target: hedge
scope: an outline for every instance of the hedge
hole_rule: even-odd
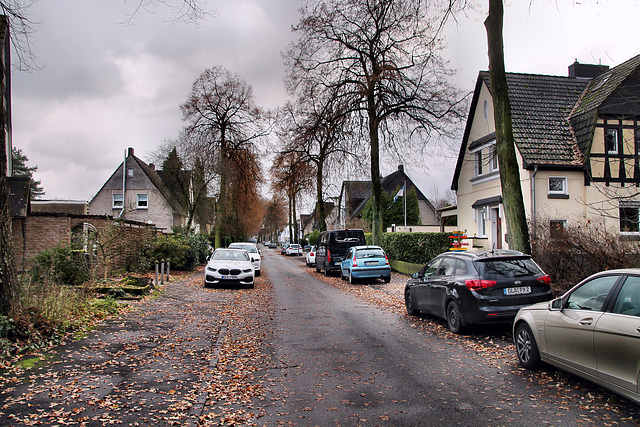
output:
[[[450,246],[450,233],[414,233],[395,232],[391,233],[383,233],[381,237],[381,246],[386,252],[390,259],[417,264],[425,264],[434,257],[440,253],[448,251]],[[372,238],[371,233],[366,233],[367,244],[372,244]]]

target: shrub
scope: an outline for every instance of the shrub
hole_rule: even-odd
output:
[[[88,259],[84,251],[78,250],[74,250],[67,246],[60,246],[55,248],[42,251],[36,255],[33,266],[31,269],[31,277],[32,281],[37,283],[52,282],[56,284],[68,284],[78,286],[89,280],[91,276]]]
[[[564,229],[551,229],[548,220],[540,220],[530,226],[532,246],[532,256],[542,269],[550,276],[553,283],[557,285],[558,291],[565,291],[586,277],[600,271],[618,268],[627,268],[640,267],[640,243],[624,240],[617,230],[608,229],[602,225],[587,221],[577,226]]]
[[[393,233],[382,233],[381,245],[391,259],[417,264],[424,264],[437,255],[448,250],[450,245],[449,233],[409,233],[395,232]]]
[[[170,259],[171,270],[193,270],[200,262],[205,262],[209,244],[207,237],[199,234],[192,233],[186,236],[181,234],[169,235],[161,235],[149,241],[146,246],[142,249],[140,259],[140,270],[147,271],[155,268],[155,260]]]
[[[312,245],[316,245],[318,241],[320,233],[320,231],[318,230],[314,230],[314,231],[306,236],[306,240],[307,239],[309,244]]]

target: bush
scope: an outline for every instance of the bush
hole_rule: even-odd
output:
[[[187,236],[187,241],[190,246],[195,252],[198,263],[206,263],[206,258],[209,252],[208,250],[209,246],[209,240],[207,236],[201,234],[191,233]]]
[[[141,260],[141,264],[142,270],[154,270],[156,261],[165,260],[170,259],[171,270],[193,270],[198,262],[196,253],[189,244],[185,235],[160,235],[148,242],[146,246],[142,249]]]
[[[320,231],[318,230],[314,230],[314,231],[306,236],[306,240],[307,239],[309,244],[312,245],[316,245],[318,242]]]
[[[390,259],[417,264],[425,264],[434,257],[439,254],[449,250],[450,244],[449,233],[412,233],[395,232],[391,233],[383,233],[381,237],[381,246],[385,251]],[[372,244],[372,237],[371,233],[365,233],[367,244]]]
[[[551,229],[548,220],[540,220],[535,224],[531,224],[532,257],[549,276],[559,292],[564,292],[583,279],[597,272],[611,269],[640,267],[640,246],[638,242],[624,240],[617,230],[608,229],[601,224],[597,224],[587,221],[578,226],[565,229]]]
[[[91,276],[88,259],[84,251],[78,250],[74,250],[67,246],[59,246],[59,247],[42,251],[37,254],[34,260],[34,264],[31,270],[31,278],[33,282],[40,283],[51,282],[57,284],[66,284],[78,286],[91,279]]]

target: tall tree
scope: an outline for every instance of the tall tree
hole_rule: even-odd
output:
[[[313,188],[313,167],[298,154],[295,152],[281,152],[276,155],[271,169],[272,183],[273,190],[281,194],[286,195],[289,203],[289,233],[291,237],[291,242],[298,243],[299,232],[297,218],[296,200],[302,192],[308,191]]]
[[[184,120],[188,122],[185,133],[209,144],[214,152],[217,160],[217,172],[220,178],[216,208],[215,247],[222,247],[222,224],[231,211],[228,197],[229,177],[234,171],[232,167],[245,169],[246,179],[261,180],[251,162],[255,160],[246,154],[255,152],[255,143],[269,133],[262,124],[263,112],[256,104],[251,86],[238,76],[221,67],[214,67],[204,71],[194,83],[187,101],[181,107]]]
[[[489,0],[489,14],[484,24],[487,32],[491,91],[493,101],[496,133],[496,147],[505,213],[509,235],[509,248],[530,254],[531,247],[518,166],[515,150],[509,97],[504,62],[503,31],[503,0]]]
[[[383,147],[391,148],[397,143],[426,144],[432,135],[446,133],[447,125],[463,118],[464,98],[448,79],[452,74],[440,56],[442,48],[440,33],[446,19],[459,2],[455,0],[445,2],[442,8],[421,0],[328,0],[319,2],[309,2],[302,9],[302,19],[293,29],[299,34],[299,39],[290,46],[285,56],[290,88],[296,90],[307,82],[329,89],[338,97],[352,119],[364,125],[362,136],[369,144],[373,207],[373,243],[379,245],[382,228],[382,196],[380,166],[380,152]]]
[[[28,158],[21,150],[14,147],[12,147],[12,162],[13,176],[29,178],[30,180],[31,199],[37,199],[42,197],[45,193],[45,192],[41,185],[41,180],[33,180],[33,173],[39,168],[36,166],[27,166]]]
[[[327,175],[343,170],[347,159],[357,160],[358,156],[352,154],[349,148],[349,142],[353,139],[346,122],[347,117],[341,106],[336,103],[336,99],[327,91],[323,91],[313,87],[307,87],[301,93],[295,104],[286,105],[281,115],[279,137],[283,147],[281,152],[285,156],[292,156],[297,162],[313,165],[313,169],[307,169],[307,173],[315,175],[316,205],[316,218],[321,232],[327,230],[324,198],[324,189]]]

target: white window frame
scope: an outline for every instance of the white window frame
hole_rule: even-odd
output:
[[[640,201],[626,200],[621,200],[619,203],[619,210],[624,208],[625,209],[634,209],[638,210],[639,218],[640,216]],[[627,235],[640,236],[640,222],[638,225],[639,231],[623,231],[620,229],[620,235]],[[622,218],[619,216],[618,220],[619,228],[621,228],[621,223]]]
[[[478,150],[478,151],[474,153],[475,163],[474,162],[475,175],[476,177],[484,175],[483,174],[483,161],[482,150]]]
[[[127,171],[127,177],[132,177],[134,176],[134,172],[133,168],[128,168]]]
[[[476,213],[477,231],[478,237],[487,237],[487,211],[486,207],[476,209]]]
[[[618,155],[620,150],[620,145],[621,141],[620,134],[620,128],[605,128],[605,149],[608,155]],[[615,136],[614,140],[615,144],[615,149],[610,150],[608,146],[609,134]]]
[[[491,148],[490,152],[491,160],[489,163],[489,171],[492,172],[498,171],[499,167],[498,163],[496,147],[494,144]]]
[[[568,194],[567,185],[567,177],[557,176],[550,176],[548,179],[548,194],[557,194],[564,195]],[[551,187],[551,181],[554,180],[560,180],[562,183],[562,190],[552,190]]]
[[[148,209],[149,202],[148,195],[147,193],[139,193],[138,192],[137,197],[136,209]],[[142,201],[145,204],[141,204]]]
[[[124,198],[122,193],[112,193],[112,208],[115,209],[122,209],[124,206]]]

